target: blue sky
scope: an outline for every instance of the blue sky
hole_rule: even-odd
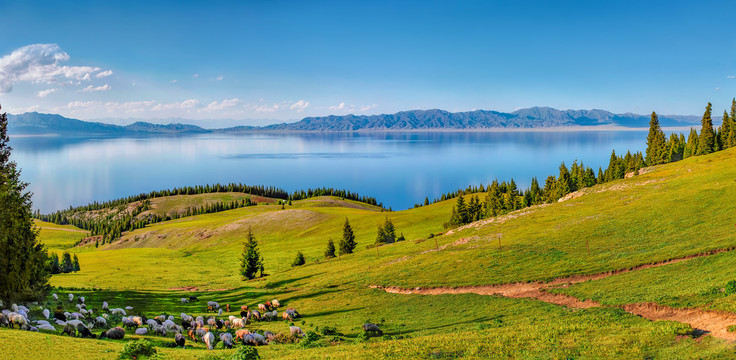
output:
[[[485,109],[508,111],[531,106],[547,106],[563,109],[603,109],[619,112],[701,115],[708,100],[719,115],[736,93],[736,20],[736,2],[578,1],[320,1],[206,2],[158,1],[154,3],[130,1],[0,1],[3,22],[0,34],[0,104],[11,113],[35,110],[84,119],[113,118],[261,119],[242,122],[255,124],[297,120],[309,115],[393,113],[400,110],[438,108],[454,111]]]

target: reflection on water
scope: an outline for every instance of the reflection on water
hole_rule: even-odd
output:
[[[560,162],[571,163],[575,158],[591,167],[606,166],[611,152],[644,151],[646,132],[637,131],[567,132],[528,132],[337,133],[224,135],[212,134],[166,137],[115,138],[11,137],[14,159],[22,169],[22,177],[34,194],[34,207],[45,213],[68,207],[156,190],[187,185],[236,182],[277,186],[289,191],[322,186],[342,188],[372,196],[395,209],[404,209],[423,201],[425,196],[432,198],[470,184],[487,183],[494,178],[505,180],[513,178],[522,187],[527,186],[532,176],[542,179],[557,173]]]

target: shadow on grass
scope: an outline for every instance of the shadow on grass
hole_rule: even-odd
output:
[[[314,274],[296,278],[292,278],[271,282],[269,282],[264,285],[264,288],[269,289],[273,289],[281,287],[288,285],[293,284],[299,281],[308,279],[317,276],[321,275],[323,273],[316,273],[318,274]]]

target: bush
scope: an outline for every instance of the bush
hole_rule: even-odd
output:
[[[139,340],[135,341],[129,342],[125,345],[118,358],[119,359],[139,359],[142,357],[150,357],[155,355],[157,351],[156,350],[151,343],[145,340]]]
[[[232,355],[231,360],[252,360],[261,359],[255,347],[247,346],[242,346],[238,348],[237,352]]]
[[[285,344],[290,343],[295,343],[298,341],[298,337],[296,337],[290,334],[278,333],[278,335],[277,333],[272,341],[272,342]]]
[[[736,293],[736,280],[732,280],[728,282],[725,288],[725,293],[728,295],[735,293]]]
[[[293,267],[304,265],[306,262],[304,255],[300,252],[302,251],[298,251],[296,257],[291,265]]]
[[[736,325],[730,325],[727,327],[727,331],[730,332],[736,332]]]
[[[320,335],[316,333],[311,331],[306,331],[305,336],[301,338],[300,345],[303,347],[313,347],[317,346],[316,341],[320,339]]]
[[[318,326],[315,330],[322,335],[326,336],[333,335],[339,335],[339,334],[336,329],[336,327],[325,326],[320,329]]]

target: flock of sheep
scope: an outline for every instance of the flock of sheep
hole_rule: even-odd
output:
[[[10,310],[2,310],[0,317],[0,326],[18,327],[22,330],[33,331],[57,331],[57,325],[61,328],[61,335],[77,336],[85,338],[98,338],[90,329],[108,329],[101,332],[99,338],[119,340],[125,338],[126,330],[140,336],[151,335],[165,337],[173,333],[176,347],[185,348],[187,336],[194,342],[202,341],[211,351],[219,340],[225,348],[232,348],[235,342],[239,341],[244,345],[254,346],[267,345],[280,335],[265,331],[261,334],[247,330],[245,326],[255,321],[273,321],[278,319],[278,309],[282,306],[278,300],[267,301],[257,305],[257,309],[251,309],[246,305],[241,306],[240,317],[232,316],[222,317],[223,309],[218,302],[211,301],[207,302],[207,312],[217,312],[217,316],[193,316],[181,312],[178,325],[173,316],[160,315],[150,319],[140,315],[127,315],[134,307],[110,308],[105,300],[99,311],[87,308],[84,297],[78,297],[76,303],[73,294],[68,294],[68,305],[75,303],[76,310],[72,312],[63,311],[63,303],[55,293],[51,295],[57,305],[57,309],[53,313],[48,309],[39,306],[42,318],[31,321],[29,315],[30,311],[26,306],[13,304]],[[280,314],[282,319],[291,322],[302,316],[294,308],[288,308]],[[382,331],[374,323],[363,324],[363,331],[381,335]],[[293,337],[302,337],[304,333],[301,328],[293,325],[289,328],[289,335]],[[200,300],[195,296],[180,299],[182,304]],[[225,310],[230,313],[230,304],[225,304]],[[118,324],[123,326],[109,327]]]

